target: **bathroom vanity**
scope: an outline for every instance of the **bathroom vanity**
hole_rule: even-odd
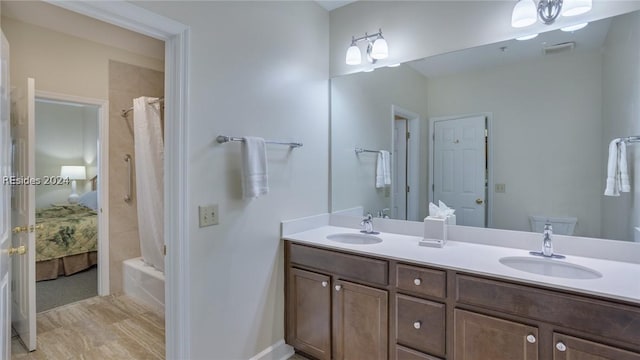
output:
[[[498,261],[504,254],[526,256],[523,250],[485,245],[451,242],[442,249],[418,247],[415,241],[419,237],[382,233],[383,242],[360,245],[326,240],[326,234],[357,230],[331,226],[326,226],[313,230],[284,236],[286,283],[286,342],[302,353],[318,359],[451,359],[459,360],[575,359],[639,360],[640,356],[640,288],[637,277],[639,265],[597,259],[587,260],[600,276],[596,279],[570,279],[532,274],[507,268]],[[611,280],[612,273],[631,272],[626,279]],[[584,263],[584,258],[568,256],[570,263]]]

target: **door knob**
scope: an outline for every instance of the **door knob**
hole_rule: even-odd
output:
[[[480,205],[481,203],[482,205],[484,201],[480,198],[479,198],[475,200],[476,203]]]
[[[9,248],[8,253],[11,256],[16,254],[19,255],[24,255],[26,252],[26,246],[22,245],[23,246]]]

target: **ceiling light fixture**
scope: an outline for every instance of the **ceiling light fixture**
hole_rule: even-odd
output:
[[[534,24],[538,19],[547,25],[553,24],[560,14],[565,17],[580,15],[589,12],[592,7],[592,0],[541,0],[536,4],[534,0],[519,0],[516,4],[512,12],[512,26],[516,28],[526,27]]]
[[[351,45],[349,47],[346,54],[345,62],[349,65],[359,65],[362,60],[362,56],[361,51],[357,44],[359,41],[367,41],[368,43],[366,52],[368,61],[373,64],[378,60],[385,59],[389,56],[388,45],[382,34],[381,28],[378,33],[371,34],[365,33],[365,35],[361,37],[352,37]],[[373,37],[376,39],[372,41]]]

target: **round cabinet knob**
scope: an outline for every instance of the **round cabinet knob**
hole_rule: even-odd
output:
[[[421,285],[422,281],[420,278],[415,278],[413,281],[416,286],[417,286]]]
[[[413,323],[414,328],[416,329],[420,329],[421,327],[421,321],[417,321]]]
[[[340,291],[342,287],[341,285],[336,285],[335,288],[336,291]]]
[[[567,349],[566,345],[562,342],[558,342],[556,345],[556,349],[561,352],[565,352]]]
[[[527,341],[532,344],[536,342],[536,337],[533,335],[531,334],[526,337],[526,339]]]
[[[328,286],[328,282],[326,281],[322,281],[321,285],[323,286],[321,287],[327,287]]]

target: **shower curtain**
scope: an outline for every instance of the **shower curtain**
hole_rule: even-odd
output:
[[[163,193],[164,155],[160,103],[157,98],[145,97],[134,98],[134,141],[136,181],[138,228],[141,252],[144,261],[164,273],[164,258],[163,254],[164,238],[163,212],[164,208]]]

